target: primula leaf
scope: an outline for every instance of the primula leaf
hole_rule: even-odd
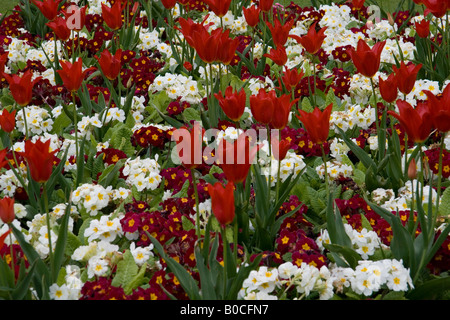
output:
[[[130,250],[126,250],[123,256],[123,260],[120,261],[117,266],[117,270],[113,280],[112,281],[111,285],[117,287],[121,287],[125,288],[132,280],[138,272],[138,267],[132,255]]]

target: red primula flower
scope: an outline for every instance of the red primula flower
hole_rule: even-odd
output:
[[[57,71],[61,78],[66,89],[72,92],[77,91],[80,87],[84,78],[89,71],[97,69],[93,67],[88,68],[83,71],[83,63],[81,57],[79,57],[78,60],[73,63],[66,61],[60,61],[62,69]]]
[[[233,91],[232,86],[228,86],[225,91],[224,96],[223,96],[221,91],[213,95],[218,99],[219,104],[223,111],[231,120],[236,122],[239,121],[244,112],[245,108],[246,100],[246,93],[243,89],[239,91]]]
[[[2,199],[0,199],[0,219],[4,222],[2,223],[8,224],[12,222],[15,218],[14,203],[14,198],[5,197]]]
[[[329,132],[329,121],[333,105],[331,104],[322,112],[317,106],[312,113],[308,113],[302,110],[298,110],[300,114],[296,117],[302,122],[305,129],[310,136],[312,142],[318,144],[323,144],[327,140]]]
[[[59,150],[49,151],[50,143],[50,139],[44,142],[39,139],[34,142],[27,140],[25,142],[25,152],[16,152],[21,156],[26,159],[30,173],[31,177],[37,182],[41,183],[47,181],[51,176],[54,163],[55,154]]]
[[[102,9],[102,15],[105,22],[110,29],[115,30],[120,29],[123,23],[122,14],[122,12],[126,5],[122,5],[120,1],[116,1],[112,6],[113,7],[110,7],[102,3],[101,5]]]
[[[45,0],[41,1],[37,0],[32,0],[32,1],[38,8],[44,16],[46,18],[51,21],[57,16],[58,12],[58,7],[61,1],[59,0]]]
[[[32,92],[33,86],[43,77],[38,77],[32,80],[33,74],[29,68],[20,78],[17,74],[9,75],[3,72],[3,75],[9,83],[9,88],[14,99],[19,106],[25,106],[29,104],[32,99]]]
[[[372,50],[368,45],[363,39],[359,39],[356,50],[354,48],[350,48],[348,51],[356,68],[358,72],[367,77],[372,78],[378,71],[380,66],[381,54],[386,43],[386,41],[379,42],[374,45]]]
[[[10,113],[5,107],[0,115],[0,126],[2,130],[8,133],[12,132],[14,130],[15,126],[15,120],[16,110],[14,110]]]
[[[316,54],[320,50],[324,40],[326,37],[325,32],[328,27],[324,27],[317,31],[316,30],[316,26],[318,22],[316,22],[311,25],[307,34],[301,37],[294,35],[290,35],[288,36],[294,39],[305,48],[306,51],[311,54]]]
[[[110,80],[113,80],[117,78],[121,70],[122,62],[121,64],[122,49],[117,49],[114,55],[111,54],[108,49],[104,49],[100,55],[100,59],[98,56],[95,56],[99,63],[102,71],[106,78]]]
[[[410,93],[414,87],[417,77],[417,75],[423,64],[414,65],[416,64],[411,63],[407,65],[402,61],[398,69],[394,64],[393,69],[396,76],[397,82],[398,87],[399,91],[406,95]]]
[[[208,191],[211,197],[211,208],[214,215],[218,221],[223,227],[231,223],[234,219],[235,215],[234,192],[234,186],[233,182],[229,182],[225,187],[219,182],[217,182],[213,185],[209,184],[207,185]]]
[[[425,141],[429,136],[431,132],[433,119],[428,106],[426,103],[419,103],[415,109],[407,102],[403,100],[397,100],[397,104],[399,111],[399,115],[393,111],[388,111],[388,113],[397,119],[402,127],[404,128],[408,137],[408,140],[411,140],[416,143],[420,143]]]

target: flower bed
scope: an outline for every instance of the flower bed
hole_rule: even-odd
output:
[[[171,300],[282,300],[447,299],[449,289],[450,239],[449,151],[449,54],[448,1],[405,1],[407,8],[388,13],[381,8],[364,6],[364,1],[322,4],[315,0],[313,7],[285,6],[267,0],[254,1],[89,1],[71,2],[24,0],[0,24],[1,107],[0,236],[0,298],[18,300]]]

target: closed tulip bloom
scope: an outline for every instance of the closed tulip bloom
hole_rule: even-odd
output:
[[[11,223],[15,219],[14,202],[14,198],[5,197],[5,198],[0,199],[0,217],[3,222],[3,223],[7,224]]]
[[[395,101],[397,99],[398,95],[398,88],[396,78],[395,76],[392,72],[385,81],[380,76],[379,79],[379,85],[380,93],[382,97],[386,102],[391,103]]]
[[[295,21],[294,19],[288,21],[284,24],[280,24],[282,23],[277,19],[275,19],[273,24],[266,22],[266,24],[270,30],[271,32],[273,42],[275,47],[284,46],[289,36],[289,33],[291,30]]]
[[[304,74],[303,70],[299,69],[289,69],[285,66],[285,71],[283,72],[283,76],[281,77],[281,81],[282,81],[287,91],[290,92],[292,88],[295,88],[299,82],[300,82],[304,75]]]
[[[329,133],[329,121],[333,105],[331,104],[322,112],[317,106],[310,114],[302,110],[298,110],[300,114],[296,116],[302,123],[305,129],[310,136],[313,143],[319,144],[323,144],[327,140]]]
[[[75,5],[70,5],[63,13],[67,21],[67,27],[71,30],[77,31],[81,31],[85,25],[86,19],[87,4],[83,7],[79,8],[79,7]]]
[[[239,39],[237,38],[232,39],[234,38],[229,37],[229,30],[226,30],[223,34],[222,32],[219,42],[219,48],[222,48],[222,50],[218,50],[217,56],[216,60],[221,63],[225,65],[229,65],[235,56],[236,55],[236,51],[239,45]]]
[[[32,1],[38,8],[44,16],[46,18],[51,21],[56,18],[59,9],[58,8],[61,1],[59,0],[45,0],[41,1],[37,0],[32,0]]]
[[[433,119],[428,106],[426,103],[418,103],[417,107],[413,108],[409,103],[403,100],[397,100],[397,105],[399,110],[398,114],[393,111],[388,111],[388,113],[397,119],[406,132],[408,139],[416,143],[420,143],[425,141],[430,134],[432,127],[432,123]]]
[[[93,67],[88,68],[83,71],[83,63],[81,57],[72,64],[71,62],[67,61],[60,61],[62,69],[57,71],[61,78],[66,89],[72,92],[77,91],[81,86],[82,82],[89,71],[97,69]]]
[[[50,139],[44,142],[39,139],[34,142],[27,140],[25,142],[25,152],[16,152],[21,156],[26,159],[30,173],[33,180],[39,183],[43,183],[49,179],[52,173],[55,158],[55,154],[59,150],[50,151]]]
[[[170,9],[174,8],[177,2],[176,0],[161,0],[161,1],[163,5],[166,9]]]
[[[65,18],[58,16],[53,20],[45,24],[49,27],[50,27],[55,34],[57,38],[63,41],[67,41],[69,39],[71,32],[67,24],[67,20]]]
[[[352,0],[352,4],[355,9],[359,10],[364,6],[365,0]]]
[[[429,36],[430,32],[430,21],[423,19],[422,21],[418,22],[415,23],[415,29],[418,36],[422,38],[426,38]]]
[[[286,94],[279,97],[273,98],[274,108],[274,112],[272,118],[270,122],[271,126],[275,129],[281,129],[285,128],[289,120],[289,117],[292,107],[299,99],[294,99],[296,100],[291,101],[291,94]]]
[[[246,103],[246,93],[243,89],[239,91],[233,91],[233,88],[230,86],[228,86],[225,91],[224,96],[222,96],[222,92],[220,91],[214,95],[218,101],[221,108],[228,118],[235,122],[239,121],[244,112]]]
[[[326,38],[325,32],[328,27],[322,27],[317,33],[316,26],[318,22],[314,22],[310,27],[307,34],[301,37],[294,35],[290,35],[288,36],[294,39],[305,48],[306,51],[311,54],[316,54],[321,48],[325,38]]]
[[[125,7],[125,5],[121,5],[121,1],[116,1],[112,7],[110,7],[102,3],[101,5],[103,18],[108,27],[113,30],[116,30],[121,28],[123,23],[122,16],[122,12]]]
[[[32,80],[33,75],[29,68],[21,77],[15,74],[11,75],[4,73],[3,74],[9,84],[9,88],[14,99],[19,106],[25,106],[29,104],[32,99],[32,90],[34,86],[42,77],[38,77]]]
[[[282,161],[286,156],[289,149],[291,149],[291,143],[287,140],[284,139],[280,141],[276,137],[272,137],[271,142],[272,148],[271,148],[274,158],[278,161]]]
[[[111,54],[108,49],[104,49],[100,55],[100,57],[96,56],[95,57],[98,61],[100,65],[102,71],[106,78],[110,80],[113,80],[117,78],[121,70],[121,65],[122,49],[117,49],[114,55]]]
[[[203,0],[204,3],[208,5],[211,11],[215,13],[215,15],[219,17],[219,18],[225,16],[227,13],[229,9],[231,2],[231,0]]]
[[[247,23],[250,27],[254,27],[258,24],[260,20],[260,16],[261,10],[260,8],[254,5],[248,8],[244,7],[243,8],[243,12],[245,19]]]
[[[429,109],[433,119],[433,126],[439,131],[444,133],[450,131],[450,85],[447,85],[443,91],[440,97],[435,96],[431,91],[426,90],[422,91],[427,95],[428,99],[427,104],[428,102]]]
[[[393,69],[396,76],[397,82],[398,87],[399,91],[406,95],[410,93],[414,87],[415,83],[417,79],[417,75],[423,64],[416,65],[412,63],[407,65],[402,61],[398,69],[394,64]]]
[[[223,171],[227,180],[236,184],[242,182],[246,179],[251,166],[260,147],[256,145],[251,147],[250,141],[250,137],[244,133],[239,135],[238,139],[231,143],[224,139],[220,141],[217,152],[217,161],[220,167]]]
[[[386,41],[378,42],[371,49],[369,46],[363,39],[360,39],[357,44],[357,49],[351,48],[347,51],[351,57],[354,64],[358,72],[367,77],[372,78],[378,71],[380,67],[381,58],[381,54],[386,43]]]
[[[271,9],[273,5],[274,0],[260,0],[259,3],[259,8],[264,12],[269,12]]]
[[[202,144],[204,132],[203,127],[202,129],[196,121],[193,128],[183,127],[174,131],[172,137],[176,143],[177,152],[180,159],[181,163],[185,168],[190,169],[194,169],[202,164],[203,154],[202,150],[203,150]]]
[[[250,99],[250,108],[253,116],[256,121],[262,124],[268,124],[271,122],[272,118],[275,108],[273,100],[276,96],[275,91],[271,90],[268,94],[262,87],[256,95],[251,95],[249,101]]]
[[[180,31],[183,35],[186,41],[191,47],[195,47],[196,43],[194,39],[193,40],[193,35],[199,32],[200,33],[209,32],[204,24],[205,20],[204,20],[200,23],[198,23],[191,19],[192,18],[185,19],[181,16],[178,20],[179,24],[180,24],[180,28],[176,27],[175,28]]]
[[[8,133],[12,132],[14,130],[16,121],[15,120],[16,110],[14,110],[10,113],[5,107],[0,115],[0,126],[2,130]]]
[[[224,48],[220,47],[222,30],[218,28],[212,31],[211,34],[206,29],[200,29],[192,34],[193,46],[201,60],[209,64],[216,62],[218,58],[218,52]]]
[[[280,66],[284,66],[286,64],[287,60],[287,55],[285,47],[281,46],[276,47],[276,49],[272,48],[271,48],[269,53],[264,54],[263,56],[268,58],[270,59],[276,64]]]
[[[234,185],[231,181],[224,187],[221,182],[216,182],[214,185],[210,184],[207,185],[208,192],[211,198],[211,208],[214,215],[219,223],[223,227],[233,222],[235,215],[234,192]]]

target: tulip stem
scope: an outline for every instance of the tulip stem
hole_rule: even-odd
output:
[[[196,231],[197,237],[199,240],[201,235],[200,232],[200,214],[199,205],[198,194],[196,178],[195,174],[194,169],[190,169],[191,173],[192,181],[194,192],[195,197],[196,213]]]
[[[23,116],[25,131],[25,139],[29,138],[28,137],[28,129],[26,115],[25,107],[27,106],[23,106],[22,108]]]
[[[436,209],[436,218],[439,213],[438,211],[439,207],[439,203],[441,194],[442,171],[443,153],[444,146],[445,134],[443,134],[441,138],[440,148],[439,159],[438,178],[437,190]]]
[[[78,123],[77,116],[77,109],[76,104],[75,93],[73,90],[71,93],[74,107],[74,123],[75,139],[75,143],[76,161],[77,165],[79,160],[78,139],[78,134],[77,121]],[[76,178],[75,185],[75,189],[78,185],[78,178]],[[77,166],[77,170],[79,170],[79,169]],[[77,175],[76,175],[77,177],[79,176]]]
[[[324,144],[320,144],[322,153],[322,157],[324,165],[324,174],[326,190],[327,195],[330,195],[329,189],[328,174],[326,158],[325,151],[323,145]]]
[[[46,215],[47,232],[50,262],[51,276],[54,277],[54,273],[53,254],[51,236],[50,216],[49,212],[48,203],[48,198],[46,185],[47,184],[43,183],[43,193],[44,207]]]
[[[227,289],[227,271],[228,251],[228,243],[226,235],[226,227],[224,224],[221,228],[222,239],[223,247],[223,266],[224,270],[223,275],[223,298],[224,300],[226,295]]]
[[[11,271],[12,269],[14,280],[15,278],[15,270],[14,266],[15,266],[14,258],[13,243],[12,236],[12,232],[10,232],[9,235],[10,242],[9,247],[10,245],[11,264]],[[9,225],[10,230],[12,229],[11,225]]]

